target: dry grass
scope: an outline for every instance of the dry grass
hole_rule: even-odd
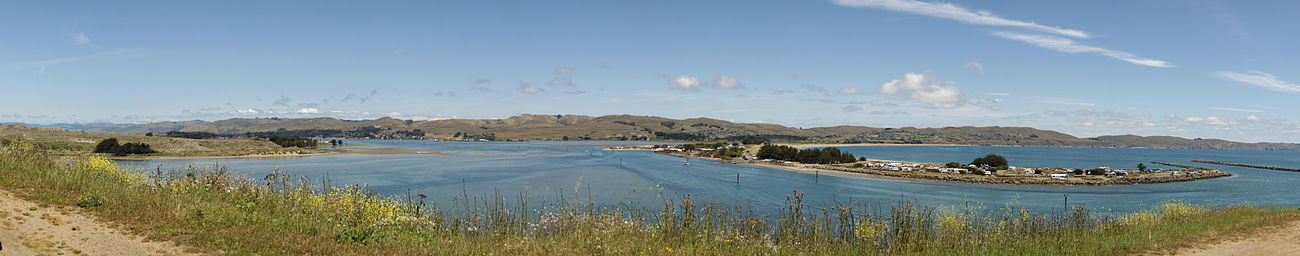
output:
[[[249,139],[194,139],[136,135],[100,133],[73,131],[51,128],[29,127],[14,125],[0,125],[0,144],[12,144],[20,141],[57,154],[72,155],[87,153],[91,151],[96,143],[106,138],[117,138],[121,143],[139,142],[148,144],[160,153],[149,155],[156,156],[192,157],[199,156],[232,156],[265,155],[311,153],[316,151],[296,148],[284,148],[265,140]]]

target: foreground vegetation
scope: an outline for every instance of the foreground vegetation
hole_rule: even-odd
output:
[[[277,172],[259,179],[240,176],[227,169],[215,167],[170,171],[157,170],[144,174],[122,169],[98,155],[58,159],[28,143],[0,147],[0,186],[35,201],[56,205],[74,205],[150,238],[174,241],[217,254],[408,255],[486,254],[523,255],[549,254],[570,255],[609,254],[839,255],[856,254],[947,255],[1112,255],[1171,249],[1193,244],[1205,238],[1300,220],[1300,210],[1249,206],[1209,209],[1181,203],[1170,203],[1125,216],[1099,216],[1080,206],[1058,216],[1035,213],[1010,205],[996,210],[977,207],[927,207],[900,201],[886,212],[863,212],[855,204],[831,208],[814,208],[804,204],[802,193],[793,192],[777,216],[758,216],[751,211],[698,204],[688,196],[664,201],[662,208],[599,208],[588,202],[564,200],[548,205],[509,204],[502,195],[452,202],[460,206],[441,208],[416,196],[404,200],[376,195],[359,186],[334,186],[325,181],[319,183]]]

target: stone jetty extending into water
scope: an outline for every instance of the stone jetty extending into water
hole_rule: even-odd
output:
[[[1296,172],[1300,172],[1300,169],[1288,168],[1269,166],[1256,165],[1236,163],[1222,162],[1218,161],[1200,160],[1193,160],[1193,162],[1201,163],[1222,165],[1242,167],[1262,169],[1283,171]]]

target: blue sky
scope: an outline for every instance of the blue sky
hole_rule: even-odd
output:
[[[246,117],[334,117],[356,119],[392,116],[405,119],[502,118],[523,113],[604,115],[609,114],[653,115],[676,118],[709,117],[741,122],[765,122],[801,127],[856,125],[885,127],[1028,126],[1086,136],[1117,134],[1168,135],[1255,141],[1300,142],[1300,51],[1294,50],[1297,1],[986,1],[837,0],[831,1],[398,1],[376,3],[356,1],[124,1],[5,1],[0,9],[0,121],[39,123],[88,122],[138,122]]]

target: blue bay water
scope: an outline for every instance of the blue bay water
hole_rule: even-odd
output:
[[[686,194],[702,202],[751,208],[762,214],[777,210],[795,189],[805,194],[811,205],[824,207],[852,203],[869,210],[882,210],[905,199],[928,206],[974,204],[996,209],[1012,202],[1035,211],[1050,212],[1062,210],[1065,193],[1073,206],[1082,203],[1103,213],[1124,213],[1175,200],[1215,206],[1247,203],[1282,206],[1300,206],[1300,173],[1216,166],[1233,173],[1232,177],[1177,183],[1094,187],[1022,186],[946,183],[925,181],[820,175],[694,159],[684,165],[685,159],[643,151],[607,151],[600,148],[629,142],[565,142],[547,141],[525,142],[460,142],[373,140],[353,140],[369,148],[396,148],[445,152],[451,156],[400,154],[379,155],[347,154],[271,159],[184,159],[121,161],[123,165],[143,170],[171,170],[217,163],[257,179],[277,168],[290,174],[307,176],[317,180],[327,177],[334,184],[364,184],[378,193],[401,196],[424,193],[443,207],[461,204],[456,198],[482,199],[499,193],[509,201],[526,192],[531,205],[546,205],[561,196],[573,200],[592,200],[607,207],[636,202],[652,209],[662,206],[662,200],[678,200]],[[1268,151],[957,146],[853,146],[840,149],[867,158],[922,162],[967,162],[976,157],[991,153],[1006,156],[1014,166],[1088,168],[1100,167],[1131,168],[1138,163],[1157,161],[1185,163],[1198,159],[1300,168],[1300,152]]]

